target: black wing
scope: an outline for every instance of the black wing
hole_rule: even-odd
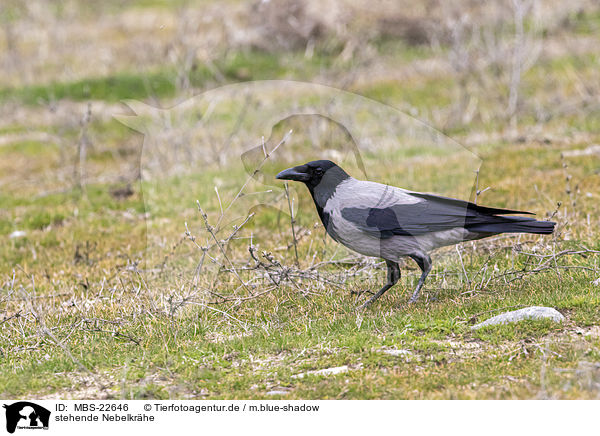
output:
[[[353,207],[343,208],[341,212],[343,218],[351,222],[365,232],[384,239],[395,235],[414,236],[457,228],[464,228],[470,231],[486,233],[499,233],[513,231],[507,225],[514,227],[517,223],[521,224],[536,222],[533,218],[521,217],[505,217],[500,215],[511,214],[531,214],[530,212],[486,207],[469,202],[435,195],[409,192],[408,194],[423,200],[412,204],[397,204],[382,208],[372,207]]]

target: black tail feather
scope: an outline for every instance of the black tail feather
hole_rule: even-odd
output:
[[[467,226],[468,230],[474,232],[489,233],[493,233],[497,234],[502,233],[519,233],[542,234],[552,234],[556,223],[548,221],[537,221],[531,218],[519,217],[510,217],[504,216],[501,220],[494,222],[480,223]],[[493,217],[497,219],[501,217]]]

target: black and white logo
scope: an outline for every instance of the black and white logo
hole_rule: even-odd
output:
[[[22,401],[7,405],[2,405],[6,410],[6,430],[10,433],[14,433],[16,429],[48,429],[51,412],[43,407],[31,402]]]

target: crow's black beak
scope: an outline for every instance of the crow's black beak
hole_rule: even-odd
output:
[[[290,168],[283,171],[277,174],[276,178],[279,179],[287,180],[300,181],[304,182],[310,180],[310,175],[302,172],[301,167],[293,167],[295,168]]]

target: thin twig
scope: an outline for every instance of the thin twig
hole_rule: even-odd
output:
[[[239,275],[233,263],[226,254],[225,250],[217,238],[214,232],[214,228],[209,224],[207,215],[202,209],[198,200],[197,202],[198,209],[204,221],[206,229],[210,234],[219,248],[222,254],[232,268],[234,274],[242,284],[246,291],[251,295],[253,295],[253,293],[248,287],[243,280]],[[251,217],[250,214],[245,223]]]
[[[290,200],[289,190],[287,181],[285,182],[284,187],[290,213],[290,221],[292,233],[296,264],[298,267],[299,261],[297,247],[297,241],[295,229],[295,219],[292,204]]]

